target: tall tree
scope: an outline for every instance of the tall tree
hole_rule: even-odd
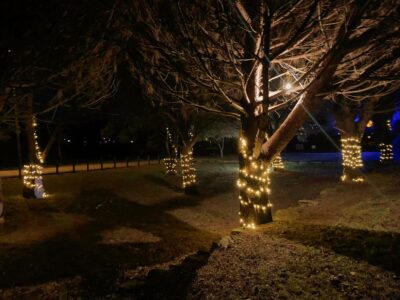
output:
[[[17,1],[5,1],[0,4],[5,8],[0,10],[0,19],[2,23],[0,34],[0,107],[15,100],[13,96],[16,92],[21,101],[14,102],[25,114],[24,119],[28,145],[29,158],[26,170],[24,195],[30,197],[34,195],[32,191],[34,182],[41,182],[40,169],[40,161],[44,157],[36,158],[41,155],[35,143],[36,139],[33,124],[38,120],[37,115],[52,111],[62,105],[76,103],[85,107],[94,107],[113,94],[117,88],[116,69],[119,49],[112,42],[105,43],[106,37],[98,32],[104,32],[112,18],[112,3],[108,2],[98,5],[96,10],[92,9],[91,3],[84,1],[75,6],[62,2],[53,3]],[[81,14],[82,10],[88,11],[84,18]],[[94,17],[99,22],[92,22]],[[38,183],[37,189],[42,185]]]
[[[139,55],[143,59],[141,65],[134,65],[157,77],[162,85],[153,87],[174,94],[180,101],[212,113],[237,117],[241,119],[241,151],[239,180],[241,221],[244,226],[249,227],[272,220],[265,169],[274,156],[280,153],[295,134],[309,114],[326,98],[336,94],[359,93],[371,85],[375,88],[393,83],[398,77],[399,58],[398,31],[391,24],[398,18],[399,4],[395,1],[334,1],[326,0],[282,1],[196,1],[190,4],[179,1],[175,4],[162,0],[143,3],[131,3],[126,7],[125,14],[130,23],[124,29],[132,32],[131,28],[140,28],[139,34],[130,34],[128,40],[137,47],[129,55],[132,65]],[[266,139],[269,114],[294,102],[296,104],[283,122],[270,138]],[[208,95],[200,98],[201,93]]]

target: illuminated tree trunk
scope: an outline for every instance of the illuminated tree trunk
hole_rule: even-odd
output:
[[[372,99],[362,105],[358,103],[348,103],[344,98],[336,98],[337,105],[335,108],[334,114],[337,128],[340,132],[341,136],[341,147],[342,157],[343,175],[341,176],[341,180],[346,183],[359,183],[364,181],[362,170],[363,169],[361,142],[365,129],[373,114],[373,109],[376,99]]]
[[[381,141],[379,145],[380,149],[380,163],[385,164],[391,163],[392,162],[394,157],[393,154],[393,150],[391,134],[391,125],[390,120],[386,120],[382,127],[381,137]]]
[[[350,183],[363,182],[364,180],[362,174],[362,168],[363,166],[361,154],[361,141],[359,135],[350,135],[342,135],[341,142],[342,152],[342,156],[343,174],[341,178],[343,182]]]
[[[35,199],[43,198],[45,195],[43,186],[42,169],[41,163],[43,162],[42,157],[37,140],[37,136],[35,128],[36,124],[33,114],[33,103],[32,94],[29,94],[26,98],[26,104],[25,127],[26,134],[27,140],[28,160],[28,164],[24,166],[23,175],[23,184],[24,182],[23,196],[26,198],[37,198]]]
[[[282,158],[280,154],[278,155],[274,158],[274,159],[272,163],[272,167],[274,171],[278,171],[283,172],[284,170],[284,166]]]
[[[269,199],[270,192],[268,170],[269,163],[259,157],[257,158],[254,151],[258,142],[261,145],[258,135],[261,131],[258,127],[258,122],[242,119],[242,129],[241,136],[239,140],[239,177],[237,184],[239,191],[240,212],[239,212],[241,225],[246,228],[255,228],[256,225],[267,223],[272,221],[272,204]]]
[[[166,171],[166,175],[176,175],[177,173],[176,165],[177,167],[178,150],[175,144],[174,143],[172,135],[168,127],[166,129],[166,136],[167,134],[166,141],[166,146],[167,156],[164,160],[164,164]]]
[[[194,166],[193,155],[193,150],[192,148],[193,144],[189,142],[183,146],[181,156],[182,183],[182,185],[184,189],[185,194],[191,195],[196,194],[197,194],[197,179],[196,170]]]
[[[246,109],[246,115],[242,113],[241,120],[241,135],[239,141],[239,178],[237,184],[239,191],[240,210],[239,212],[241,225],[246,228],[255,228],[256,225],[267,223],[272,221],[271,204],[269,200],[269,184],[268,169],[270,161],[264,159],[260,156],[263,144],[266,140],[268,124],[269,86],[269,59],[264,59],[260,62],[244,61],[242,66],[244,74],[248,75],[246,90],[247,99],[251,99],[250,104],[246,99],[242,99],[242,103]],[[251,35],[246,35],[245,44],[245,57],[253,57],[256,52],[261,56],[269,56],[269,48],[270,20],[269,11],[265,3],[254,1],[247,2],[253,25],[258,31],[263,33],[262,38],[260,34],[255,38]],[[262,12],[262,21],[257,12]]]

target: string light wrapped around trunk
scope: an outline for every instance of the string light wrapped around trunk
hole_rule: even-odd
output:
[[[37,127],[37,123],[35,117],[33,117],[33,124],[32,124],[34,129],[33,133],[34,137],[34,141],[35,147],[36,156],[38,160],[42,165],[44,162],[43,156],[38,142],[38,136],[35,128]]]
[[[381,143],[380,144],[380,162],[383,163],[389,162],[393,160],[393,148],[391,144]]]
[[[188,188],[196,185],[197,178],[196,177],[196,170],[194,167],[193,154],[192,150],[186,154],[182,154],[181,157],[182,176],[183,182],[183,187],[184,189],[188,189]]]
[[[282,171],[284,170],[284,166],[282,158],[280,154],[278,155],[277,155],[274,159],[272,163],[272,167],[274,171]]]
[[[37,123],[35,118],[33,117],[32,121],[34,141],[34,149],[36,158],[39,163],[31,163],[27,165],[24,165],[23,173],[24,195],[29,198],[34,198],[38,199],[46,197],[47,195],[44,190],[43,183],[43,179],[42,175],[43,173],[43,169],[41,165],[44,161],[42,153],[39,146],[38,140],[38,136],[36,131]]]
[[[23,183],[26,190],[29,191],[29,197],[38,199],[46,197],[47,195],[44,190],[43,184],[43,180],[42,173],[43,175],[42,167],[38,164],[30,164],[28,165],[24,165],[23,174]]]
[[[166,170],[166,174],[169,175],[173,175],[177,174],[177,164],[178,150],[176,146],[174,145],[172,135],[168,127],[166,128],[168,148],[170,144],[171,150],[169,153],[170,156],[168,158],[164,158],[164,163]]]
[[[176,165],[177,167],[177,162],[176,158],[164,158],[164,163],[166,170],[166,174],[170,175],[174,175],[177,174]]]
[[[245,165],[239,170],[239,178],[237,182],[237,185],[239,189],[239,200],[240,204],[239,219],[241,226],[248,228],[255,229],[257,224],[265,223],[272,220],[271,213],[272,204],[269,199],[270,190],[269,187],[270,184],[268,164],[261,160],[256,160],[249,153],[246,139],[242,136],[239,140],[239,149]]]
[[[360,175],[360,170],[363,166],[361,154],[361,142],[359,138],[355,137],[351,137],[347,138],[341,138],[342,150],[342,156],[343,174],[341,178],[343,182],[353,182],[357,183],[365,181]]]

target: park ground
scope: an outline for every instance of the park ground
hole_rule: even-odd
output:
[[[236,160],[203,159],[198,161],[199,181],[199,195],[187,197],[182,193],[178,177],[164,176],[162,165],[143,166],[139,168],[121,169],[45,176],[45,185],[50,197],[40,200],[26,200],[21,197],[21,183],[17,178],[3,180],[6,199],[6,223],[0,228],[0,299],[184,299],[400,299],[400,166],[370,167],[366,173],[367,183],[360,185],[339,185],[340,169],[336,163],[312,162],[287,163],[285,172],[272,174],[272,201],[274,205],[274,222],[252,230],[238,230],[238,205],[235,185],[238,169]]]

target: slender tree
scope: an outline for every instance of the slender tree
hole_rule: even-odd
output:
[[[166,170],[166,175],[176,175],[177,173],[178,150],[178,146],[176,141],[176,137],[174,135],[170,130],[169,127],[166,127],[166,132],[165,145],[167,157],[165,158],[164,159],[164,163]]]

